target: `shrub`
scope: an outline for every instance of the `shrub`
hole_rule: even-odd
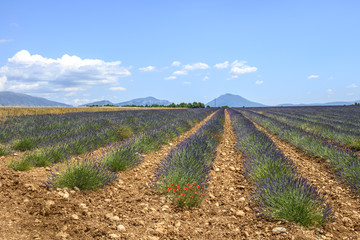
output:
[[[93,160],[79,160],[74,163],[70,163],[61,170],[57,170],[57,173],[52,173],[47,182],[44,183],[49,187],[62,188],[66,187],[71,188],[77,187],[82,190],[95,190],[101,188],[105,186],[111,182],[116,180],[117,178],[116,174],[107,171],[107,169],[101,164]]]

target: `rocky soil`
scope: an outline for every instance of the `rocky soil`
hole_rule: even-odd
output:
[[[319,188],[328,193],[329,202],[336,212],[337,220],[322,227],[306,229],[284,221],[266,219],[256,214],[257,206],[251,203],[252,184],[245,179],[243,168],[243,156],[235,150],[235,137],[228,114],[226,112],[225,131],[224,136],[217,150],[217,154],[211,174],[211,180],[207,195],[200,208],[188,210],[180,209],[150,188],[156,167],[172,148],[195,132],[209,117],[197,125],[191,130],[158,151],[144,156],[144,162],[130,171],[118,173],[118,181],[98,191],[79,191],[75,189],[47,189],[43,183],[49,174],[49,168],[38,168],[24,172],[13,171],[5,163],[20,156],[11,156],[1,157],[0,164],[0,239],[8,240],[17,239],[145,239],[153,240],[160,239],[357,239],[359,235],[359,200],[347,186],[337,181],[335,176],[322,160],[310,157],[273,137],[279,148],[297,164],[300,172]]]

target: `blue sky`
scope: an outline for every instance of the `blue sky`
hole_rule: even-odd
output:
[[[350,1],[314,0],[310,1],[208,0],[107,1],[27,0],[1,0],[0,5],[0,91],[11,91],[25,93],[75,105],[105,99],[116,103],[140,97],[152,96],[177,103],[199,101],[205,103],[225,93],[237,94],[250,100],[269,105],[285,103],[305,103],[360,100],[360,1]]]

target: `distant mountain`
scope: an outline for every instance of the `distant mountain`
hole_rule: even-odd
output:
[[[89,106],[96,105],[100,106],[109,105],[116,105],[110,101],[106,100],[101,100],[103,101],[98,101],[85,104],[81,105],[80,106],[80,107]]]
[[[60,106],[65,107],[69,107],[71,106],[63,103],[48,100],[44,98],[39,97],[35,97],[25,94],[3,91],[4,92],[0,92],[0,106],[45,106],[53,107]]]
[[[348,102],[334,102],[322,103],[318,103],[302,104],[280,104],[276,106],[285,106],[283,107],[290,106],[337,106],[341,105],[339,106],[346,105],[352,105],[356,102],[359,103],[360,101],[359,99],[358,101]]]
[[[139,98],[128,101],[115,104],[113,104],[118,106],[131,105],[135,105],[139,106],[141,105],[146,106],[144,105],[149,105],[149,106],[154,104],[163,105],[167,106],[168,105],[172,103],[166,100],[160,100],[153,97],[147,97],[145,98]]]
[[[266,105],[250,101],[238,95],[229,94],[225,94],[207,103],[206,105],[208,105],[211,107],[215,107],[215,103],[216,103],[216,107],[226,106],[233,107],[265,107]]]

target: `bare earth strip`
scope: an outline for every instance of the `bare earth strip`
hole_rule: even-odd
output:
[[[254,123],[256,127],[267,134],[284,154],[294,162],[299,173],[306,178],[315,186],[323,192],[325,192],[328,198],[328,202],[334,210],[336,219],[334,223],[329,223],[324,226],[321,231],[321,235],[326,237],[326,239],[360,239],[360,202],[359,197],[352,191],[348,185],[340,181],[339,180],[333,170],[328,167],[326,160],[316,157],[309,156],[303,151],[279,139],[260,126]]]
[[[357,235],[351,235],[350,229],[356,230],[357,223],[354,217],[349,218],[354,227],[348,227],[340,222],[334,225],[329,223],[323,230],[323,234],[297,226],[291,223],[266,219],[259,216],[255,213],[256,206],[250,202],[253,185],[245,180],[243,166],[243,156],[234,149],[236,142],[235,135],[231,127],[230,116],[226,112],[225,131],[224,136],[217,150],[217,154],[211,174],[211,179],[208,195],[203,202],[200,208],[188,210],[179,209],[149,188],[150,180],[154,178],[154,171],[159,163],[168,153],[171,149],[198,130],[209,118],[203,121],[194,128],[169,145],[163,146],[159,151],[145,156],[144,162],[139,166],[131,170],[119,173],[119,180],[104,189],[92,192],[58,189],[49,190],[40,182],[46,180],[48,173],[43,167],[25,172],[17,172],[10,169],[4,163],[8,157],[1,158],[0,165],[0,191],[0,239],[143,239],[270,239],[322,239],[325,233],[332,233],[335,240]],[[345,200],[339,203],[349,214],[350,210],[346,205],[351,204],[355,210],[359,206],[358,202]],[[274,227],[285,227],[288,233],[272,233]],[[343,191],[348,191],[341,185],[336,185],[341,187]],[[335,227],[336,231],[331,228]]]

